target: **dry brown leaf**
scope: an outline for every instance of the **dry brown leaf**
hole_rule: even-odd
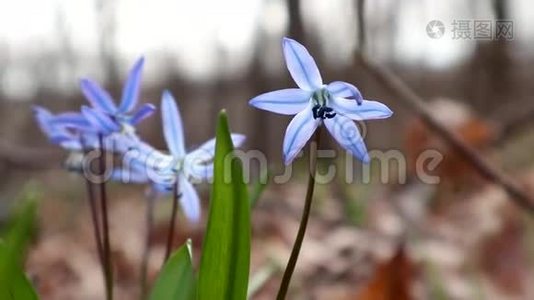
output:
[[[413,277],[412,271],[413,267],[405,253],[403,245],[400,245],[396,254],[389,261],[379,265],[374,275],[367,285],[358,293],[355,299],[362,300],[408,300],[412,299],[410,291]]]
[[[524,244],[524,229],[521,223],[516,219],[509,217],[500,232],[490,238],[484,243],[482,251],[482,267],[494,283],[504,291],[508,293],[516,295],[521,294],[524,290],[524,283],[526,276],[528,265],[525,264],[526,256]]]

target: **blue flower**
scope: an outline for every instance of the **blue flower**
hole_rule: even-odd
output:
[[[283,50],[287,67],[292,77],[299,88],[294,88],[279,90],[262,94],[250,100],[249,104],[257,108],[285,115],[295,115],[287,128],[283,144],[284,161],[286,165],[290,164],[302,149],[318,127],[323,124],[338,143],[355,156],[366,163],[370,160],[364,141],[354,121],[389,118],[393,112],[385,105],[376,101],[364,100],[358,89],[352,84],[340,81],[335,81],[325,85],[318,68],[314,60],[305,47],[296,41],[288,38],[283,38]]]
[[[79,114],[72,112],[68,112],[57,115],[53,115],[51,112],[44,108],[39,106],[34,106],[33,109],[34,116],[42,132],[46,135],[50,142],[63,148],[63,149],[77,151],[82,150],[79,134],[75,131],[69,129],[70,123],[58,122],[56,118],[75,120],[82,126],[82,124],[84,119]],[[86,121],[84,125],[89,125]]]
[[[51,143],[57,145],[66,150],[72,152],[80,152],[87,151],[99,148],[98,131],[94,127],[82,114],[74,112],[64,112],[55,115],[43,107],[37,106],[33,107],[34,116],[41,130],[48,138]],[[137,145],[138,141],[132,139],[128,136],[122,135],[118,133],[114,133],[104,137],[103,143],[104,149],[111,152],[120,154],[124,153],[133,146]]]
[[[173,201],[179,201],[183,211],[189,220],[197,223],[200,218],[200,203],[198,195],[194,188],[193,183],[211,179],[213,175],[213,161],[215,149],[215,139],[209,140],[196,149],[190,152],[186,152],[184,134],[181,116],[176,102],[170,92],[166,91],[163,93],[161,106],[164,137],[170,154],[166,154],[156,150],[145,143],[141,143],[131,151],[125,155],[126,166],[116,172],[115,177],[119,178],[129,172],[132,179],[138,182],[149,182],[155,191],[171,193],[176,180],[179,188],[179,198]],[[231,138],[235,146],[241,145],[246,138],[240,134],[232,134]]]
[[[92,107],[82,106],[82,113],[89,122],[98,129],[99,133],[106,135],[115,132],[119,132],[136,138],[135,133],[135,126],[154,112],[156,108],[153,104],[144,104],[138,110],[131,114],[138,102],[142,70],[144,63],[144,58],[140,57],[131,70],[123,89],[121,101],[117,108],[111,96],[95,82],[89,79],[82,79],[80,83],[83,94],[90,103]]]

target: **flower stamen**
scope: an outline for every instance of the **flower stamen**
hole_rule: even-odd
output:
[[[328,99],[330,99],[330,94],[326,88],[321,88],[323,89],[318,90],[314,93],[312,97],[312,101],[314,104],[312,111],[314,119],[320,118],[324,120],[325,119],[330,119],[336,116],[336,114],[332,108],[327,106],[328,102]]]

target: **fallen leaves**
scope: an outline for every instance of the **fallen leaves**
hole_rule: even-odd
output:
[[[413,266],[406,254],[403,246],[401,244],[398,248],[394,256],[388,261],[379,265],[377,268],[375,273],[372,278],[357,295],[356,300],[409,300],[413,299],[410,292],[413,278]]]

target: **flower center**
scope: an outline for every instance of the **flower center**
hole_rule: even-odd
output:
[[[317,118],[326,119],[330,119],[336,116],[336,114],[333,109],[327,105],[330,98],[330,94],[326,88],[322,88],[314,92],[312,96],[312,102],[313,104],[312,111],[314,119],[319,119]]]
[[[184,159],[177,159],[173,162],[174,164],[172,170],[174,173],[178,173],[181,172],[184,166]]]
[[[131,136],[135,135],[135,127],[130,124],[126,122],[120,122],[120,129],[121,127],[120,133]]]

